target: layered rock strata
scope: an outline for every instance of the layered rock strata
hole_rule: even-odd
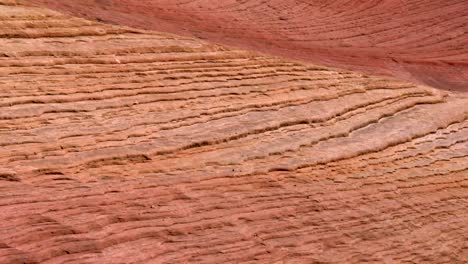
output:
[[[468,209],[468,96],[407,83],[301,63],[207,43],[202,40],[97,23],[30,6],[18,1],[0,0],[0,263],[279,263],[358,262],[465,263],[467,259]]]

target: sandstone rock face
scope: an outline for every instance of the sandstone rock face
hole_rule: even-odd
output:
[[[0,0],[0,263],[358,263],[362,262],[465,263],[468,259],[466,245],[468,230],[468,96],[404,82],[331,69],[219,46],[197,39],[103,24],[67,16],[54,11],[29,6],[15,0]]]
[[[214,41],[289,57],[296,59],[375,74],[392,76],[448,90],[468,90],[468,0],[421,0],[417,1],[387,0],[219,0],[105,0],[31,0],[35,2],[63,10],[92,19],[98,19],[121,24],[200,37]]]

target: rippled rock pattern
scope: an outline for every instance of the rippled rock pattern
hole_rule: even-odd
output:
[[[466,263],[468,231],[468,96],[402,82],[321,67],[224,47],[196,39],[97,23],[26,5],[14,0],[0,0],[0,263],[324,263],[394,262]]]
[[[252,49],[334,67],[340,67],[375,74],[392,76],[443,89],[450,90],[468,91],[468,1],[463,0],[267,0],[73,0],[30,0],[33,2],[66,11],[84,17],[137,27],[200,37],[221,43]]]

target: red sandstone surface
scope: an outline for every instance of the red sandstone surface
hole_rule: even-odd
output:
[[[38,3],[92,19],[97,19],[142,28],[164,31],[199,37],[222,43],[331,66],[396,77],[443,89],[468,91],[468,0],[413,0],[409,1],[395,0],[199,0],[31,0]]]
[[[0,263],[353,263],[466,263],[468,259],[468,94],[440,90],[398,80],[333,69],[221,46],[198,39],[99,23],[69,16],[47,9],[33,7],[16,0],[0,0]]]

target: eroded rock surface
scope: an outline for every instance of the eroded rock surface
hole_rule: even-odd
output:
[[[209,0],[64,0],[31,0],[33,2],[62,10],[91,19],[97,19],[115,23],[200,37],[222,43],[331,66],[352,69],[374,74],[393,76],[439,88],[450,90],[468,91],[468,0],[420,0],[416,1],[388,0]]]
[[[468,231],[468,96],[407,83],[289,61],[211,44],[201,40],[96,23],[25,5],[13,0],[0,0],[0,263],[309,263],[320,262],[357,263],[361,262],[464,263],[468,260],[466,244]]]

